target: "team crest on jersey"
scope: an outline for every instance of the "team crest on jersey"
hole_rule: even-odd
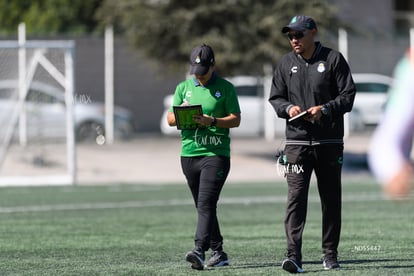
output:
[[[318,66],[317,71],[321,73],[325,71],[326,69],[324,63],[320,63]]]
[[[220,91],[218,90],[216,91],[214,96],[217,98],[220,98],[222,95]]]

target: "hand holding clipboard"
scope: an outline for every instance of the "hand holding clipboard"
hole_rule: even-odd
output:
[[[181,130],[186,129],[192,129],[202,128],[206,127],[194,121],[193,116],[196,115],[202,115],[202,106],[200,105],[182,105],[180,106],[173,106],[173,110],[175,115],[177,125],[177,129]]]
[[[309,112],[307,111],[308,110],[304,111],[298,114],[297,115],[292,117],[287,120],[290,122],[291,122],[304,117],[307,115],[308,115]]]

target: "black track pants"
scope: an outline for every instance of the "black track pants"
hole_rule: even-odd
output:
[[[322,216],[322,251],[324,254],[335,253],[336,255],[340,238],[341,222],[341,175],[343,159],[343,144],[330,144],[328,145],[307,146],[297,145],[286,145],[285,152],[288,162],[285,166],[288,188],[288,196],[285,221],[285,228],[287,240],[287,244],[288,256],[296,259],[300,262],[302,258],[301,252],[302,246],[302,236],[306,220],[307,212],[308,194],[311,176],[314,170],[317,180],[317,184],[321,202]]]
[[[197,227],[195,235],[195,247],[206,251],[210,248],[213,250],[222,250],[223,238],[221,234],[219,224],[216,213],[217,205],[221,191],[230,170],[230,158],[221,156],[208,156],[206,157],[181,157],[181,161],[182,169],[193,197],[198,214],[198,218]]]

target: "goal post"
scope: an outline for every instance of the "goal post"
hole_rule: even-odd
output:
[[[2,127],[0,131],[0,186],[37,185],[67,185],[76,183],[76,162],[74,92],[74,42],[67,40],[50,41],[46,40],[31,40],[19,39],[19,41],[0,41],[0,123]]]

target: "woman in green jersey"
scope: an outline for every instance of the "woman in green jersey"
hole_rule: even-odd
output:
[[[176,126],[177,122],[173,110],[173,106],[202,105],[202,114],[193,116],[194,123],[199,127],[181,130],[181,139],[182,143],[181,154],[181,166],[194,199],[198,214],[198,219],[195,237],[195,248],[186,254],[186,261],[190,262],[193,269],[203,270],[205,266],[210,267],[229,265],[227,254],[223,250],[223,238],[221,234],[216,213],[218,199],[230,169],[230,140],[229,129],[240,125],[240,109],[237,96],[234,87],[231,83],[217,75],[214,69],[215,64],[214,53],[210,46],[204,44],[193,49],[190,58],[190,74],[194,74],[193,78],[188,79],[178,84],[175,91],[173,104],[167,116],[169,126]],[[211,249],[211,256],[205,264],[205,252]]]

